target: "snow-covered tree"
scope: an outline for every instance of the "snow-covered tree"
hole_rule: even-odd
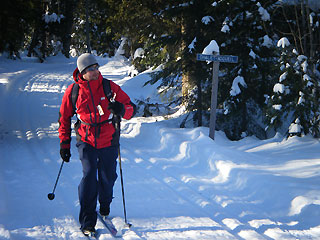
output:
[[[38,57],[42,61],[48,56],[52,55],[56,55],[58,52],[62,52],[66,57],[69,57],[69,53],[71,40],[71,32],[73,24],[73,15],[74,11],[70,11],[70,9],[74,9],[77,5],[77,1],[73,0],[63,0],[59,1],[47,1],[37,4],[37,13],[35,18],[30,32],[20,33],[27,36],[32,40],[28,44],[28,56],[34,55]]]
[[[90,40],[90,46],[91,50],[95,52],[99,55],[113,56],[116,49],[119,45],[119,41],[114,39],[115,31],[112,25],[110,24],[109,19],[112,15],[112,9],[108,2],[102,0],[88,1],[83,0],[79,3],[77,11],[75,11],[73,30],[72,33],[71,48],[78,54],[88,51],[88,45],[87,41]],[[87,31],[86,23],[89,29],[88,36],[86,35]],[[86,10],[88,14],[88,19],[86,19]]]
[[[154,74],[152,80],[148,83],[153,83],[157,81],[161,81],[160,87],[163,91],[176,91],[176,98],[170,103],[176,105],[182,103],[186,106],[189,111],[197,111],[196,119],[199,125],[202,125],[202,109],[206,109],[209,107],[204,106],[202,86],[207,79],[207,74],[208,69],[200,63],[196,61],[196,53],[201,52],[206,43],[208,34],[213,29],[208,26],[210,22],[215,20],[211,17],[206,18],[205,13],[211,4],[210,0],[201,0],[191,1],[183,0],[175,1],[163,0],[156,3],[148,1],[124,1],[117,6],[117,12],[114,17],[114,24],[121,27],[121,32],[127,37],[130,48],[130,54],[136,67],[143,70],[143,64],[146,67],[155,67],[162,66],[162,70]],[[144,58],[134,58],[134,52],[140,48],[144,49]],[[130,14],[126,13],[126,9],[136,9]]]
[[[299,55],[297,51],[287,38],[284,37],[279,40],[277,45],[281,50],[281,55],[279,60],[281,73],[279,80],[273,87],[273,94],[269,100],[268,116],[269,122],[268,126],[277,131],[283,132],[289,135],[296,135],[301,136],[309,133],[315,136],[319,136],[319,87],[316,81],[310,75],[308,59],[305,55]]]
[[[224,130],[229,138],[234,139],[239,139],[243,136],[255,134],[261,138],[265,137],[262,120],[263,116],[262,110],[265,104],[265,95],[269,93],[274,76],[276,72],[274,69],[274,52],[275,48],[272,31],[272,19],[270,15],[275,5],[276,1],[218,1],[215,6],[216,14],[220,14],[219,22],[221,31],[220,36],[220,54],[238,55],[239,60],[238,64],[220,64],[221,75],[219,79],[219,98],[221,114],[218,115],[218,127]]]
[[[316,137],[320,137],[319,114],[319,83],[320,79],[319,68],[319,60],[315,57],[319,55],[320,38],[319,29],[319,14],[316,14],[309,6],[307,1],[301,0],[294,4],[281,4],[275,13],[275,32],[279,35],[278,48],[280,52],[279,66],[281,73],[277,83],[273,87],[274,94],[270,95],[267,111],[268,121],[268,129],[273,129],[291,135],[299,135],[310,134]]]

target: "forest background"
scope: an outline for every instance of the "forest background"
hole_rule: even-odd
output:
[[[237,140],[247,136],[254,135],[261,139],[272,137],[277,131],[284,135],[310,135],[316,138],[320,138],[320,5],[317,0],[280,1],[276,0],[247,0],[243,1],[231,0],[195,0],[191,1],[181,0],[55,0],[12,0],[3,2],[0,18],[0,53],[10,58],[20,58],[22,51],[30,57],[37,57],[40,62],[45,62],[48,56],[62,54],[66,57],[76,57],[85,52],[91,52],[99,56],[113,57],[118,49],[123,49],[122,55],[126,56],[133,64],[132,75],[138,74],[151,68],[155,69],[148,84],[153,84],[160,81],[159,92],[163,100],[160,104],[149,99],[135,99],[143,116],[167,114],[182,108],[186,110],[186,115],[180,126],[184,127],[191,122],[196,126],[207,126],[211,99],[212,64],[196,61],[196,53],[202,53],[205,47],[213,40],[219,43],[220,55],[236,55],[239,60],[237,64],[220,63],[217,117],[216,128],[224,131],[229,139]]]

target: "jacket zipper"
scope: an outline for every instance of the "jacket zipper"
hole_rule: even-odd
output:
[[[86,129],[86,133],[85,140],[87,141],[88,140],[88,136],[89,128],[91,126],[87,126]],[[87,104],[87,108],[89,113],[90,118],[90,122],[93,123],[91,115],[91,110],[90,112],[89,104]]]
[[[90,83],[88,80],[88,86],[90,93],[92,101],[94,112],[95,127],[94,125],[95,132],[94,137],[95,148],[97,148],[97,141],[96,137],[97,133],[97,123],[96,114],[97,114],[94,102],[94,97],[89,83]]]

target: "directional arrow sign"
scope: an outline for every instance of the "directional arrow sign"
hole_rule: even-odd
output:
[[[237,63],[238,61],[238,56],[226,55],[213,55],[201,54],[197,54],[197,61],[207,61],[222,62],[233,63]]]

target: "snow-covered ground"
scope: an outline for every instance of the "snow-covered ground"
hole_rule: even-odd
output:
[[[133,225],[132,231],[125,232],[122,239],[290,239],[320,239],[320,173],[319,140],[308,137],[283,139],[280,135],[263,141],[250,137],[234,142],[228,140],[222,132],[216,132],[216,141],[210,140],[206,127],[179,129],[180,117],[165,119],[161,117],[136,117],[122,123],[121,152],[122,156],[128,219]],[[72,73],[75,67],[76,59],[67,59],[60,56],[49,58],[43,65],[29,58],[13,61],[0,57],[0,239],[83,239],[77,219],[79,208],[77,189],[82,173],[74,138],[72,146],[72,157],[70,163],[65,164],[55,193],[57,197],[52,201],[47,200],[47,194],[51,192],[61,164],[59,153],[58,125],[57,121],[59,108],[64,91],[68,85],[72,83]],[[133,78],[128,76],[130,68],[124,59],[99,59],[102,74],[118,83],[133,99],[148,98],[157,99],[154,86],[141,87],[149,78],[147,71]],[[119,178],[115,187],[115,198],[112,204],[111,214],[115,225],[120,226],[123,215],[121,188]],[[99,222],[97,226],[101,234],[99,239],[112,239]]]

